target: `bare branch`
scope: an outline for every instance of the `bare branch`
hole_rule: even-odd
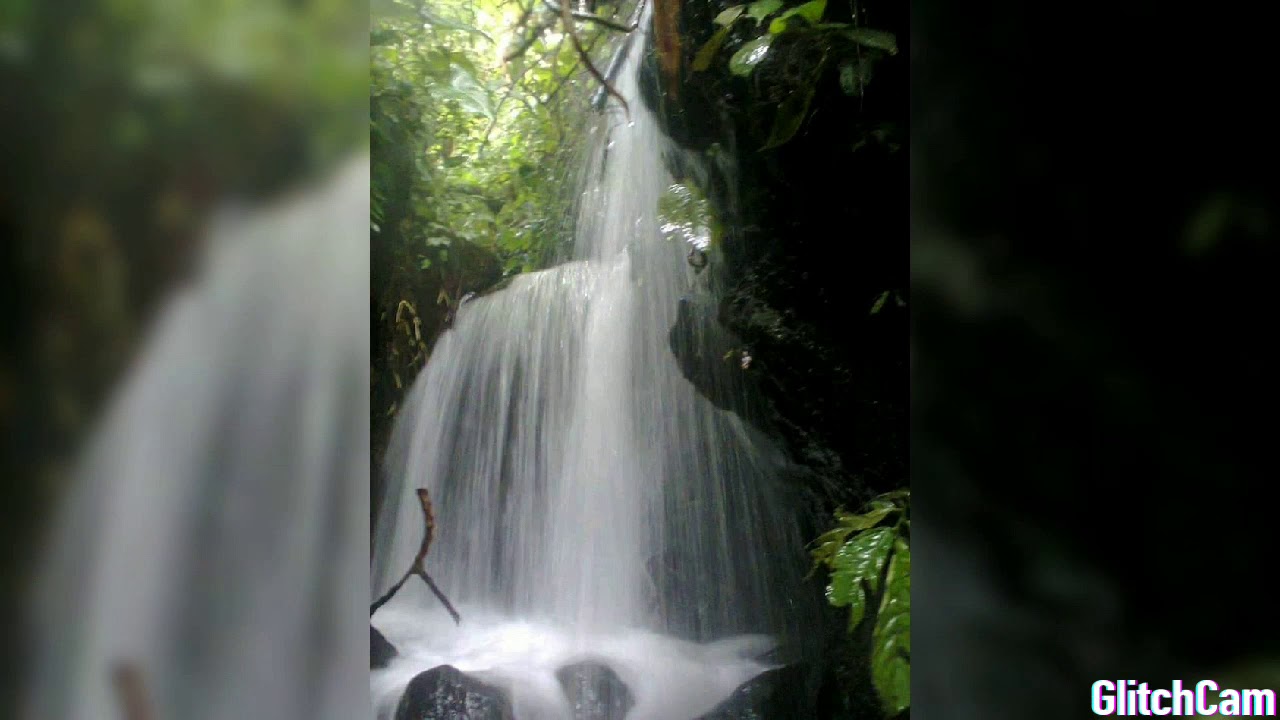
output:
[[[545,32],[548,29],[554,24],[556,17],[554,16],[544,21],[534,25],[531,32],[521,41],[520,45],[507,53],[504,57],[504,62],[510,62],[521,56],[529,50]]]
[[[418,576],[426,583],[436,597],[440,600],[456,623],[460,623],[462,617],[425,570],[425,560],[435,533],[435,521],[431,502],[427,490],[420,488],[417,493],[425,519],[425,531],[422,543],[411,567],[391,589],[370,606],[370,616],[389,601],[411,576]]]
[[[615,31],[625,33],[629,33],[635,30],[638,26],[638,21],[630,25],[626,25],[600,16],[592,13],[576,11],[570,11],[569,14],[573,19],[590,22]],[[550,0],[542,0],[544,5],[553,12],[559,14],[563,15],[564,8],[555,4]]]
[[[593,64],[576,31],[576,27],[573,22],[572,15],[567,5],[561,5],[560,9],[562,21],[566,32],[578,55],[581,62],[592,76],[603,86],[608,94],[620,102],[629,120],[630,116],[629,105],[616,89],[611,86],[608,81]]]

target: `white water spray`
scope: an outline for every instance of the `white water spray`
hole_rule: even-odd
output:
[[[567,702],[555,679],[555,670],[584,657],[606,662],[637,699],[627,720],[691,720],[709,711],[768,665],[759,658],[796,618],[789,601],[803,566],[793,512],[773,491],[782,457],[739,418],[712,407],[681,375],[667,342],[680,297],[707,290],[685,260],[686,250],[662,239],[657,212],[660,197],[672,181],[662,163],[665,141],[654,118],[639,100],[636,71],[645,43],[635,42],[619,76],[618,90],[630,102],[630,122],[618,111],[600,119],[589,134],[595,146],[581,204],[574,262],[516,278],[509,288],[466,304],[417,380],[396,424],[385,465],[387,480],[375,541],[373,596],[381,595],[408,567],[422,537],[422,519],[414,491],[426,486],[434,502],[438,527],[427,568],[461,611],[464,623],[456,628],[423,584],[412,581],[372,620],[401,654],[371,680],[380,717],[390,717],[407,682],[419,672],[447,663],[507,690],[519,718],[567,717]]]

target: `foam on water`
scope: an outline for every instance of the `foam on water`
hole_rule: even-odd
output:
[[[460,627],[444,615],[402,606],[381,611],[375,624],[402,652],[385,670],[374,674],[372,689],[379,720],[392,717],[406,685],[420,672],[447,664],[509,693],[518,718],[570,718],[573,712],[556,676],[557,670],[577,662],[594,661],[608,665],[632,693],[635,704],[628,713],[627,720],[691,720],[712,710],[738,687],[770,667],[756,658],[774,648],[774,640],[764,635],[735,636],[717,642],[698,644],[643,630],[627,629],[585,634],[546,622],[516,619],[468,605],[459,609],[468,620]]]
[[[619,75],[618,90],[629,99],[630,119],[615,106],[586,133],[589,143],[573,262],[515,278],[508,288],[464,304],[404,400],[385,460],[386,489],[376,526],[371,597],[380,596],[405,572],[418,548],[424,528],[415,489],[427,487],[434,502],[437,527],[427,569],[462,611],[463,624],[458,628],[416,579],[372,619],[402,655],[371,679],[380,712],[391,713],[406,684],[418,673],[446,663],[508,689],[520,720],[567,717],[567,701],[555,678],[557,668],[590,657],[609,664],[637,698],[628,720],[690,720],[708,711],[768,666],[756,658],[809,619],[800,580],[806,566],[795,510],[775,482],[785,458],[761,434],[737,416],[713,407],[682,375],[669,345],[681,298],[715,293],[685,260],[689,249],[663,239],[658,202],[673,181],[662,163],[667,141],[639,97],[637,71],[646,43],[635,42]]]

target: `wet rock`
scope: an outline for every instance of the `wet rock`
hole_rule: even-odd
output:
[[[751,393],[749,372],[752,367],[751,354],[740,339],[721,325],[716,318],[717,306],[713,303],[683,297],[678,304],[676,320],[668,334],[668,342],[683,375],[705,397],[718,407],[749,419],[755,419],[757,408],[750,404]]]
[[[808,690],[808,673],[803,665],[789,665],[765,672],[742,685],[727,699],[711,712],[702,716],[697,720],[776,720],[782,718],[806,718],[815,716],[812,697]]]
[[[398,655],[398,650],[375,628],[370,625],[370,669],[376,669],[385,668],[393,658]]]
[[[469,676],[450,665],[437,667],[417,675],[408,685],[398,705],[394,720],[513,720],[513,715],[510,700],[503,691]]]
[[[574,710],[573,720],[623,720],[634,703],[632,693],[613,670],[605,664],[593,662],[583,662],[562,668],[557,672],[557,676]]]

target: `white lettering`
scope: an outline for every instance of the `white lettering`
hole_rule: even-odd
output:
[[[1216,703],[1211,703],[1207,701],[1208,691],[1217,691],[1218,687],[1217,683],[1211,680],[1201,680],[1196,687],[1196,705],[1195,709],[1197,714],[1206,715],[1213,715],[1217,713],[1217,707]]]
[[[1110,694],[1116,692],[1116,684],[1107,680],[1099,680],[1092,685],[1092,711],[1097,715],[1104,716],[1113,714],[1116,710],[1116,698]]]
[[[1276,690],[1267,689],[1245,689],[1223,688],[1213,680],[1200,680],[1193,687],[1181,680],[1173,680],[1169,687],[1152,687],[1150,683],[1131,680],[1097,680],[1091,686],[1091,710],[1097,716],[1235,716],[1277,716]]]
[[[1240,708],[1239,693],[1232,689],[1225,689],[1220,694],[1221,702],[1218,707],[1219,713],[1226,716],[1236,716],[1240,714]]]
[[[1195,714],[1195,695],[1194,691],[1188,688],[1184,688],[1181,680],[1174,680],[1172,690],[1174,701],[1173,714],[1180,716],[1185,715],[1189,716]]]
[[[1243,689],[1242,715],[1271,716],[1276,715],[1276,693],[1272,690]]]
[[[1152,692],[1151,697],[1151,714],[1161,716],[1170,714],[1172,709],[1163,703],[1172,697],[1172,693],[1169,690],[1159,689]]]

